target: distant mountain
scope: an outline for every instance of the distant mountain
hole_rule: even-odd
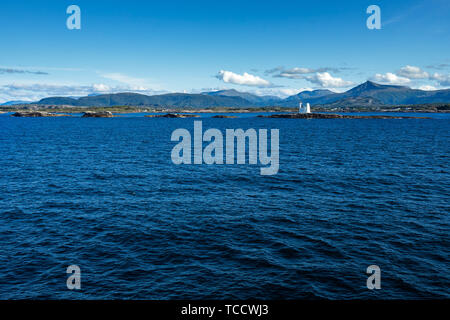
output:
[[[117,94],[107,94],[82,97],[78,99],[59,97],[48,98],[40,100],[37,104],[56,105],[89,106],[98,106],[102,107],[123,105],[124,106],[143,106],[166,107],[191,107],[195,108],[218,107],[240,107],[255,106],[256,104],[240,97],[228,96],[210,96],[202,94],[185,94],[179,93],[159,95],[150,96],[133,93],[119,93]]]
[[[250,102],[254,103],[258,105],[265,105],[269,104],[278,103],[284,100],[276,96],[261,96],[253,94],[246,92],[241,92],[234,89],[229,89],[231,90],[223,90],[208,92],[203,92],[202,94],[213,96],[223,96],[236,97],[240,97]]]
[[[322,97],[331,95],[336,93],[326,89],[323,89],[323,90],[303,91],[296,95],[298,97],[302,99],[320,98]]]
[[[50,98],[45,98],[40,100],[37,104],[54,105],[67,105],[78,106],[78,100],[74,98],[68,97],[48,97]]]
[[[379,100],[371,97],[350,97],[344,98],[339,100],[321,105],[317,104],[314,106],[324,108],[333,109],[337,108],[341,109],[364,108],[381,108],[387,106]]]
[[[389,105],[414,104],[444,102],[450,102],[450,90],[444,90],[426,91],[417,89],[413,89],[404,86],[384,85],[379,84],[369,81],[364,83],[340,95],[343,97],[371,97],[379,100],[383,103]]]
[[[249,101],[258,101],[261,97],[247,92],[241,92],[234,89],[229,89],[231,90],[223,90],[207,92],[203,92],[202,94],[212,96],[223,96],[236,97],[240,97]]]
[[[2,104],[0,104],[2,106],[10,106],[14,105],[27,104],[31,102],[27,101],[22,101],[18,100],[16,101],[9,101]]]
[[[282,103],[282,105],[292,107],[292,106],[296,106],[301,102],[308,102],[312,104],[320,103],[323,99],[323,98],[327,96],[331,96],[335,95],[335,93],[329,90],[323,89],[318,90],[308,91],[308,90],[300,92],[299,94],[286,98]]]
[[[342,93],[336,93],[326,90],[315,90],[318,91],[326,91],[317,93],[315,91],[309,92],[301,92],[299,95],[290,97],[284,100],[282,104],[284,106],[293,107],[297,105],[299,101],[311,103],[313,105],[322,105],[331,104],[340,101],[343,103],[353,100],[349,98],[356,98],[361,97],[374,99],[380,103],[386,105],[408,105],[428,103],[450,103],[450,89],[443,90],[427,91],[417,89],[413,89],[403,86],[383,85],[368,81]]]
[[[409,105],[431,103],[450,103],[450,89],[430,91],[418,90],[403,86],[383,85],[368,81],[342,93],[335,93],[329,90],[322,90],[304,91],[296,95],[283,99],[272,96],[260,96],[246,92],[240,92],[236,90],[225,90],[195,94],[176,93],[150,96],[134,93],[125,93],[94,95],[79,98],[61,97],[51,97],[40,100],[37,104],[56,105],[89,106],[98,106],[102,107],[123,105],[128,106],[178,107],[206,108],[211,107],[247,107],[270,106],[297,107],[300,102],[323,106],[342,106],[346,105],[350,107],[359,106],[398,105]]]

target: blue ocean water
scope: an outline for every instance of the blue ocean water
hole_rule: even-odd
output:
[[[247,114],[237,119],[212,119],[209,114],[202,117],[204,129],[271,128],[280,129],[280,170],[276,176],[260,176],[260,165],[173,165],[170,154],[175,143],[170,141],[171,132],[179,127],[193,130],[194,119],[152,119],[131,115],[113,119],[65,118],[15,118],[0,114],[0,299],[75,299],[314,299],[402,299],[450,297],[449,261],[450,257],[450,114],[430,115],[435,119],[381,120],[363,119],[335,120],[264,119]],[[82,291],[71,291],[66,288],[66,267],[74,264],[81,267]],[[381,290],[368,290],[366,269],[370,264],[381,267]]]

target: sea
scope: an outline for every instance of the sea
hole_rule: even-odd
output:
[[[142,114],[127,114],[114,118],[83,118],[79,116],[50,118],[15,118],[6,113],[0,116],[0,299],[282,299],[450,299],[450,114],[388,114],[427,117],[431,119],[280,119],[260,118],[254,113],[244,113],[233,119],[218,119],[207,113],[196,119],[145,118]],[[279,170],[276,175],[266,176],[260,174],[260,165],[175,165],[170,158],[175,143],[170,138],[175,129],[184,128],[192,132],[195,121],[202,121],[203,129],[279,129]],[[67,267],[79,266],[81,290],[69,290]],[[377,266],[380,271],[380,289],[368,289],[368,266]]]

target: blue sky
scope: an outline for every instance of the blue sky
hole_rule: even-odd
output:
[[[450,2],[446,0],[407,1],[381,0],[359,1],[244,1],[137,1],[91,0],[25,1],[17,0],[0,3],[0,30],[2,47],[0,51],[0,102],[11,100],[34,100],[49,96],[78,96],[94,93],[133,91],[149,94],[171,92],[194,92],[230,88],[262,94],[285,96],[307,89],[327,88],[340,92],[369,79],[382,83],[400,84],[430,90],[450,87]],[[382,30],[368,30],[366,7],[376,3],[381,9]],[[81,30],[68,30],[66,26],[67,7],[74,4],[81,8]]]

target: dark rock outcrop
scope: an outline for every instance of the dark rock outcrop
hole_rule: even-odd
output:
[[[211,118],[237,118],[239,117],[235,116],[221,115],[216,115]]]
[[[147,115],[144,117],[157,118],[196,118],[200,117],[199,115],[189,114],[185,114],[167,113],[169,114],[159,115]]]
[[[84,113],[82,117],[85,118],[110,118],[115,116],[109,111],[107,111],[95,112],[88,111]]]

